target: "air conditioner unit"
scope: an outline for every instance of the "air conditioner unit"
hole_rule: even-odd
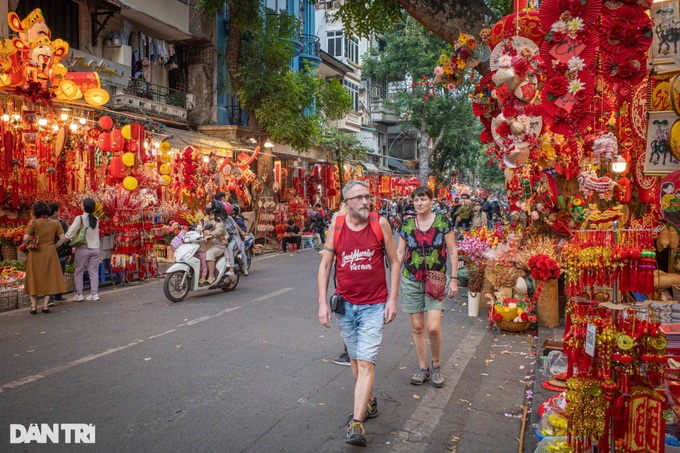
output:
[[[186,97],[186,102],[185,106],[187,110],[193,110],[195,107],[195,96],[192,94],[187,94]]]

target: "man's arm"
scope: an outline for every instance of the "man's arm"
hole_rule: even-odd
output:
[[[397,247],[397,254],[398,260],[400,267],[402,263],[403,263],[406,251],[406,243],[402,237],[400,235],[399,240]]]
[[[389,264],[390,274],[390,286],[388,298],[385,311],[385,324],[390,323],[395,319],[397,312],[396,304],[398,296],[400,277],[400,272],[401,264],[398,258],[396,248],[389,223],[385,218],[379,217],[380,224],[384,237],[385,250]]]
[[[324,250],[318,272],[317,280],[318,290],[318,314],[319,322],[326,327],[330,327],[331,317],[331,313],[326,299],[327,297],[328,284],[331,273],[333,262],[335,258],[334,242],[334,238],[332,234],[328,234],[326,240]],[[330,231],[334,231],[335,226],[335,222],[331,222]]]

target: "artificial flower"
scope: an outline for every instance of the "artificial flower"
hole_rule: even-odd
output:
[[[547,93],[553,97],[557,98],[563,95],[567,92],[569,86],[568,82],[566,78],[562,76],[556,76],[547,80],[544,88]]]
[[[506,118],[513,118],[518,116],[519,112],[517,108],[513,105],[506,105],[502,110],[503,116]]]
[[[434,69],[434,74],[438,76],[440,76],[444,74],[444,70],[442,66],[436,66]]]
[[[568,88],[568,92],[572,94],[576,94],[579,91],[585,89],[585,83],[583,83],[580,79],[576,78],[576,79],[570,81],[569,84]]]
[[[561,20],[559,20],[552,24],[551,29],[552,32],[559,32],[563,33],[567,32],[567,23]]]
[[[578,56],[573,56],[567,63],[567,65],[570,71],[580,71],[584,69],[585,69],[585,63],[583,59]]]
[[[452,91],[456,89],[456,85],[453,83],[448,83],[447,86],[447,90],[448,88],[451,92]]]
[[[512,65],[512,57],[508,55],[501,55],[503,56],[499,57],[498,63],[500,67],[511,67]]]
[[[470,37],[467,42],[466,44],[467,48],[471,51],[475,49],[477,44],[477,42],[475,38],[474,37]]]
[[[579,17],[574,17],[569,21],[567,25],[567,29],[571,32],[577,32],[583,29],[583,20]]]
[[[461,33],[459,36],[458,41],[464,45],[465,44],[466,44],[470,37],[469,36],[469,35],[465,33]]]
[[[465,61],[467,61],[470,57],[471,54],[470,53],[467,49],[461,49],[461,50],[459,53],[459,58]]]
[[[507,122],[503,121],[497,126],[495,130],[497,134],[503,137],[505,137],[509,136],[511,132],[510,129],[509,124],[508,126]]]

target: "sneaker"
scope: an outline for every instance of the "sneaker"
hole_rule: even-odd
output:
[[[100,296],[97,294],[91,294],[85,298],[87,299],[85,300],[92,301],[96,301],[100,300]]]
[[[73,297],[72,301],[77,302],[83,301],[84,300],[84,296],[81,294],[77,294]]]
[[[225,276],[230,277],[234,277],[235,275],[236,274],[232,271],[227,271],[225,274]]]
[[[438,366],[434,366],[433,362],[432,364],[431,369],[431,375],[432,383],[434,387],[439,388],[443,387],[445,381],[443,375],[441,371],[441,364]]]
[[[367,404],[367,408],[364,414],[364,421],[372,418],[376,418],[378,416],[377,397],[372,398],[374,399],[369,399],[369,402]],[[353,413],[349,413],[347,420],[348,425],[353,419]]]
[[[366,438],[364,437],[365,431],[362,422],[358,420],[354,419],[348,423],[347,432],[347,438],[346,443],[354,446],[361,447],[367,447]]]
[[[344,352],[339,356],[332,359],[332,362],[339,365],[350,366],[350,359],[348,353]]]
[[[413,375],[410,381],[411,385],[421,385],[425,382],[429,380],[430,380],[431,376],[430,375],[430,370],[427,368],[421,368],[418,372]]]

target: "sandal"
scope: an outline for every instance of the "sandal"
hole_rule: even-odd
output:
[[[43,307],[41,311],[46,314],[50,313],[49,307]]]
[[[36,307],[31,307],[30,310],[30,314],[34,315],[37,314],[37,310]]]

